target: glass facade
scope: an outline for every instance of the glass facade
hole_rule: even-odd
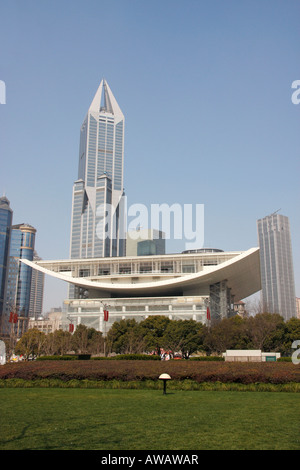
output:
[[[5,306],[4,301],[6,288],[7,274],[7,268],[9,252],[10,235],[11,229],[13,212],[11,211],[9,200],[5,197],[1,197],[0,200],[0,330],[4,319],[4,308]]]
[[[293,266],[291,238],[289,221],[288,217],[278,214],[273,214],[257,221],[258,236],[260,251],[262,294],[263,309],[271,313],[279,313],[287,320],[292,317],[296,317],[296,303]]]
[[[21,317],[24,319],[28,319],[30,304],[31,281],[32,275],[32,268],[18,261],[21,259],[33,260],[36,229],[31,226],[26,224],[21,224],[12,226],[11,232],[9,256],[8,261],[8,271],[6,293],[5,301],[6,333],[8,333],[8,319],[10,311],[14,311]]]
[[[32,269],[31,288],[30,295],[30,299],[29,316],[34,318],[38,318],[42,313],[43,300],[44,288],[44,282],[45,274],[33,269]],[[42,259],[34,251],[33,261],[39,261]]]
[[[79,156],[78,179],[74,184],[73,190],[70,253],[70,258],[88,258],[114,256],[124,256],[124,241],[120,239],[119,230],[119,218],[125,216],[118,203],[123,194],[124,129],[124,117],[106,81],[102,80],[90,107],[81,129],[80,137]],[[115,209],[114,213],[108,212],[108,205],[112,205]]]

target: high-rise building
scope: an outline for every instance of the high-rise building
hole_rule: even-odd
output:
[[[80,139],[78,177],[73,186],[70,252],[70,258],[88,258],[118,256],[125,255],[124,215],[123,193],[124,129],[124,116],[106,81],[102,80],[89,108],[81,128]]]
[[[296,307],[294,277],[291,240],[289,219],[285,216],[281,215],[276,212],[257,221],[258,237],[260,252],[261,278],[262,288],[262,303],[264,310],[273,313],[280,313],[286,321],[292,317],[296,317]]]
[[[43,303],[44,287],[44,280],[45,276],[44,273],[38,271],[33,269],[32,271],[31,286],[30,296],[29,317],[32,318],[37,318],[41,316],[42,312]],[[37,261],[41,260],[41,259],[34,250],[33,261]]]
[[[12,221],[13,213],[12,209],[10,207],[10,203],[8,199],[4,196],[0,198],[0,333],[2,330],[2,322],[4,319],[4,301],[6,288],[7,276],[8,271],[7,268],[9,252],[10,237]]]
[[[156,255],[161,255],[165,254],[165,233],[161,231],[154,229],[142,229],[138,230],[132,230],[127,232],[126,247],[126,256],[133,256]]]
[[[297,318],[300,319],[300,298],[297,297],[296,300],[296,304]]]
[[[13,225],[11,229],[11,235],[8,265],[8,272],[5,299],[5,319],[3,323],[3,333],[8,335],[10,330],[9,320],[10,312],[15,312],[18,316],[18,331],[20,335],[26,330],[28,321],[30,301],[31,282],[32,274],[32,268],[19,261],[23,259],[32,261],[34,250],[36,229],[30,225],[26,224],[20,224],[18,225]]]

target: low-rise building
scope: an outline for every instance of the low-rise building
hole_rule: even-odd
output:
[[[276,361],[281,355],[277,352],[263,352],[260,350],[226,350],[223,356],[227,362],[265,362]]]
[[[33,317],[29,319],[28,328],[29,329],[37,329],[45,334],[52,333],[57,330],[62,329],[63,329],[64,326],[63,321],[63,315],[62,311],[55,311],[47,314],[46,317],[41,316],[36,319]]]

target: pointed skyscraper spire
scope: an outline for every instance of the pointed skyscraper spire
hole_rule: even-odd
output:
[[[106,80],[103,78],[93,99],[89,109],[89,112],[105,113],[109,113],[114,115],[118,121],[124,118],[123,114],[109,86]]]

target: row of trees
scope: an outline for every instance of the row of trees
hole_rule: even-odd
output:
[[[64,355],[71,352],[78,353],[88,353],[97,355],[103,353],[104,349],[104,339],[102,333],[92,328],[88,328],[80,324],[72,335],[69,331],[57,330],[52,333],[46,334],[36,329],[29,329],[20,339],[17,343],[14,349],[15,354],[24,356],[24,358],[35,357],[43,355]]]
[[[101,332],[83,325],[79,325],[73,334],[59,330],[47,335],[35,329],[31,330],[24,334],[15,347],[15,354],[22,354],[25,358],[31,355],[35,356],[44,355],[62,355],[72,351],[76,353],[89,353],[94,355],[114,353],[121,354],[160,353],[162,348],[174,354],[179,351],[183,358],[189,358],[191,354],[198,352],[220,355],[228,349],[260,349],[264,351],[274,351],[279,352],[283,355],[290,355],[292,342],[300,338],[300,320],[295,318],[285,322],[282,316],[276,314],[262,313],[253,317],[243,318],[237,316],[214,323],[209,327],[193,320],[172,320],[164,316],[151,316],[139,323],[134,320],[122,320],[113,324],[105,339]]]
[[[173,352],[181,352],[183,357],[187,358],[195,352],[202,352],[209,355],[214,354],[220,355],[228,349],[260,349],[264,351],[274,351],[279,352],[283,355],[290,355],[292,342],[300,337],[300,319],[293,318],[286,322],[280,314],[261,313],[251,317],[244,318],[236,316],[213,323],[209,327],[193,320],[171,320],[167,317],[149,317],[140,323],[133,320],[124,320],[114,323],[108,334],[109,345],[115,353],[139,353],[143,351],[157,351],[161,348]]]

